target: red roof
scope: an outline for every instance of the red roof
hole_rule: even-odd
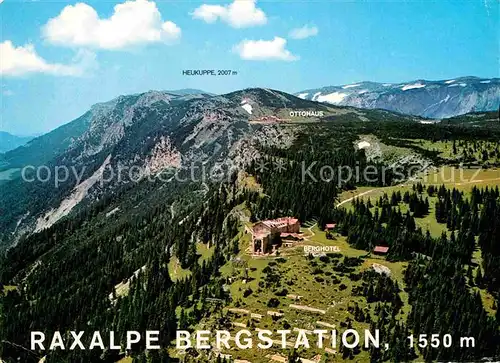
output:
[[[387,253],[389,249],[389,247],[381,246],[377,246],[374,248],[374,252],[385,253]]]
[[[334,229],[336,226],[336,224],[334,223],[330,224],[326,224],[326,229]]]
[[[294,225],[298,223],[300,221],[296,218],[290,217],[283,217],[275,219],[267,220],[262,221],[263,224],[269,227],[274,227],[280,225]]]

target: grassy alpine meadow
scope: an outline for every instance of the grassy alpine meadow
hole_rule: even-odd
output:
[[[326,232],[320,228],[316,219],[305,221],[301,228],[303,239],[295,242],[289,247],[280,247],[276,254],[261,256],[251,256],[251,243],[252,213],[244,202],[233,210],[243,222],[238,236],[239,252],[220,268],[221,280],[230,299],[224,307],[214,300],[213,312],[189,328],[193,330],[228,330],[233,335],[244,328],[256,333],[260,330],[291,330],[284,349],[277,345],[266,351],[254,346],[250,349],[230,348],[215,349],[212,353],[239,362],[260,362],[285,361],[295,353],[304,362],[335,362],[350,359],[359,362],[370,361],[370,353],[367,349],[344,350],[339,347],[331,348],[329,339],[323,348],[316,348],[312,330],[322,328],[342,330],[351,327],[361,332],[380,318],[380,302],[370,296],[365,279],[371,272],[388,279],[396,286],[397,306],[393,312],[396,321],[405,324],[414,312],[405,280],[405,274],[411,262],[406,260],[392,260],[363,249],[355,249],[339,231]],[[443,235],[450,239],[453,233],[444,222],[437,219],[439,199],[434,190],[442,187],[464,193],[464,198],[470,198],[473,188],[493,188],[500,185],[500,172],[495,166],[462,167],[443,164],[436,166],[432,163],[409,179],[390,186],[358,186],[351,190],[344,190],[331,203],[340,209],[352,210],[359,199],[367,203],[372,214],[378,209],[378,203],[394,194],[402,195],[414,193],[427,203],[428,212],[417,216],[408,202],[402,199],[392,206],[394,210],[414,217],[415,226],[438,240]],[[383,140],[373,134],[363,134],[354,143],[354,148],[364,148],[367,156],[375,160],[396,161],[405,160],[409,157],[417,160],[422,149],[449,161],[454,161],[451,140],[433,143],[420,139]],[[483,260],[480,247],[476,244],[470,264],[464,264],[464,272],[467,276],[469,293],[478,295],[486,312],[492,317],[497,311],[495,298],[483,285],[474,283]],[[263,199],[269,198],[258,178],[250,173],[239,177],[239,188],[253,190]],[[297,331],[305,331],[310,338],[311,349],[294,349]],[[312,255],[305,252],[312,247],[334,248],[334,252]],[[201,243],[197,249],[201,260],[210,249]],[[415,350],[414,361],[422,360],[422,352]],[[494,143],[480,143],[485,148],[492,148]],[[184,356],[173,350],[172,355]]]
[[[341,332],[349,326],[360,332],[371,327],[368,321],[357,321],[354,317],[353,310],[356,306],[372,319],[378,319],[375,310],[376,302],[368,303],[366,298],[355,291],[362,285],[361,272],[373,270],[373,266],[382,265],[388,269],[390,277],[402,288],[405,262],[391,262],[380,256],[371,255],[365,251],[352,248],[343,237],[336,233],[330,239],[315,223],[302,229],[304,240],[296,243],[293,247],[282,247],[278,256],[252,257],[249,253],[250,234],[240,233],[240,255],[221,268],[222,275],[228,282],[226,287],[231,297],[231,302],[220,312],[224,319],[218,319],[219,315],[212,315],[207,319],[202,320],[193,330],[204,328],[208,330],[227,329],[233,334],[242,329],[248,329],[253,332],[263,329],[273,331],[290,329],[293,333],[287,341],[287,349],[283,350],[276,341],[276,346],[268,350],[262,350],[255,347],[248,349],[224,349],[219,353],[236,360],[255,362],[279,360],[288,357],[295,343],[294,338],[298,330],[305,330],[310,339],[311,349],[297,351],[301,358],[321,362],[332,362],[341,361],[346,358],[338,348],[332,348],[329,340],[325,341],[325,349],[315,348],[316,340],[310,332],[315,329],[336,329]],[[315,257],[304,252],[307,246],[336,246],[339,251]],[[398,314],[402,320],[406,319],[409,309],[407,294],[401,289],[400,294],[402,307]],[[369,355],[366,350],[360,349],[355,356],[355,361],[369,361]]]

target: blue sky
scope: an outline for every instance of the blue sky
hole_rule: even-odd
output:
[[[215,93],[223,93],[247,87],[268,87],[290,92],[323,86],[347,84],[365,80],[383,82],[400,82],[418,79],[440,80],[469,75],[484,77],[499,77],[499,2],[495,0],[440,1],[264,1],[238,0],[236,5],[229,1],[151,1],[143,0],[110,2],[84,1],[75,7],[76,2],[54,1],[26,1],[4,0],[0,5],[1,31],[0,35],[1,107],[0,130],[22,135],[46,132],[81,115],[93,104],[111,99],[119,95],[141,92],[153,89],[164,90],[196,88]],[[182,69],[225,69],[238,71],[234,76],[182,76]]]

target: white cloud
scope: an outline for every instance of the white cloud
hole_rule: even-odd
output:
[[[256,7],[256,0],[236,0],[229,5],[224,6],[220,5],[212,5],[204,4],[195,9],[193,13],[191,14],[193,18],[202,20],[208,23],[214,23],[219,19],[224,22],[235,28],[242,28],[267,24],[267,19],[266,14],[260,9]]]
[[[88,47],[115,50],[141,44],[158,42],[171,43],[179,39],[181,35],[181,29],[174,23],[170,21],[163,21],[155,2],[146,0],[136,0],[117,4],[114,8],[114,12],[108,19],[101,19],[95,9],[84,3],[66,6],[57,17],[50,19],[42,29],[43,36],[51,43],[56,45]]]
[[[233,51],[239,54],[242,59],[251,60],[277,60],[290,61],[299,60],[298,56],[293,55],[290,51],[285,48],[286,44],[286,40],[276,36],[274,39],[269,41],[263,40],[245,40],[236,45],[233,49]]]
[[[74,59],[72,64],[67,65],[58,63],[50,63],[38,55],[33,45],[29,44],[17,47],[9,40],[0,43],[0,75],[11,76],[19,76],[31,73],[42,73],[65,76],[82,76],[87,69],[95,65],[95,54],[84,50],[79,51]]]
[[[291,30],[289,36],[294,39],[303,39],[317,35],[319,31],[317,27],[315,26],[310,27],[306,25],[304,25],[304,26],[300,28],[296,28]]]

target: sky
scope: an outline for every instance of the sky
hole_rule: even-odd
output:
[[[397,0],[392,1],[282,0],[238,0],[234,1],[212,0],[201,1],[183,0],[160,1],[144,0],[118,1],[0,0],[0,130],[19,135],[28,135],[44,133],[80,116],[93,104],[106,101],[121,95],[156,90],[170,90],[194,88],[214,93],[224,93],[248,87],[268,87],[292,93],[306,89],[366,81],[395,83],[419,79],[440,80],[462,76],[499,77],[500,7],[498,0]],[[216,76],[183,75],[184,70],[229,70],[231,74]]]

